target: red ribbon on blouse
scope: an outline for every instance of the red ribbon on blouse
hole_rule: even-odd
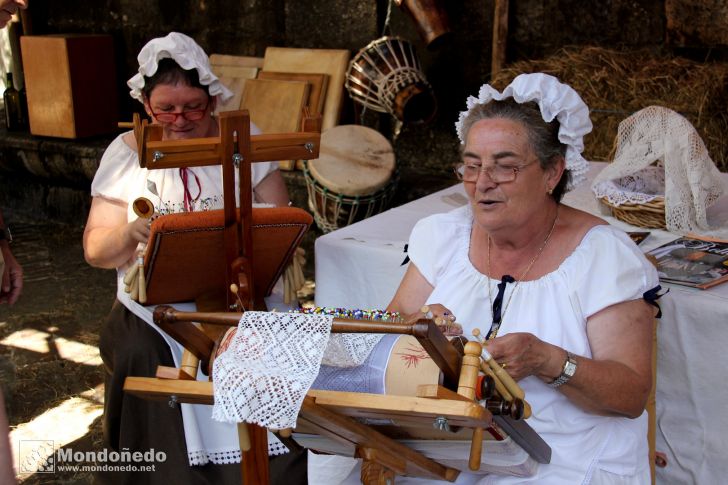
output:
[[[201,186],[199,178],[195,173],[191,171],[186,168],[180,168],[179,173],[183,183],[184,191],[183,201],[184,207],[186,212],[192,212],[194,209],[194,203],[200,198],[201,194]],[[194,197],[192,197],[188,184],[188,179],[190,172],[194,178],[198,188],[198,194]]]

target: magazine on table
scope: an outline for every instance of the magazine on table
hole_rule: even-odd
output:
[[[659,276],[662,281],[687,286],[706,289],[728,280],[728,241],[709,240],[691,236],[679,238],[654,249],[648,253],[656,259]]]

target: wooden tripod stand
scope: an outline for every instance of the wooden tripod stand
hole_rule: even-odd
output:
[[[313,116],[304,108],[301,132],[250,136],[250,116],[247,111],[222,112],[219,117],[220,137],[182,140],[162,140],[162,126],[147,123],[135,115],[134,128],[141,167],[149,170],[217,165],[222,165],[224,211],[223,243],[226,265],[224,291],[219,292],[227,298],[225,302],[208,302],[207,308],[219,310],[238,310],[258,308],[263,305],[261,291],[256,291],[254,277],[252,192],[251,183],[251,164],[258,162],[291,159],[312,159],[318,157],[320,141],[321,119],[319,115]],[[267,483],[267,468],[257,464],[267,465],[267,442],[266,431],[256,426],[250,426],[251,444],[243,454],[243,475],[247,483]],[[194,382],[199,364],[199,356],[185,350],[180,369],[159,367],[157,374],[159,380]],[[240,197],[236,200],[235,175],[237,170]],[[234,292],[226,290],[234,287]]]

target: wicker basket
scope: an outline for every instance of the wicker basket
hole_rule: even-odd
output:
[[[618,206],[614,205],[608,201],[606,197],[602,197],[601,202],[610,207],[614,217],[624,222],[637,226],[647,228],[666,229],[665,214],[665,206],[663,197],[657,197],[651,201],[641,204],[626,203]]]

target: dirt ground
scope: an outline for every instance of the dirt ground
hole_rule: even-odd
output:
[[[25,275],[23,294],[14,307],[0,306],[0,379],[6,402],[13,446],[17,452],[23,440],[54,440],[55,444],[82,451],[101,448],[101,407],[103,403],[103,375],[97,348],[99,331],[101,324],[113,301],[116,289],[114,271],[94,269],[84,262],[81,244],[83,228],[45,222],[13,221],[13,253],[23,267]],[[19,481],[29,484],[48,483],[91,484],[91,473],[57,472],[51,473],[19,474]],[[75,431],[69,438],[57,435],[68,436],[68,427]],[[15,462],[16,471],[20,471],[19,462]]]
[[[103,401],[103,375],[97,349],[99,329],[114,299],[115,289],[114,271],[90,268],[83,259],[81,240],[83,228],[45,222],[13,221],[13,253],[24,268],[24,289],[20,300],[12,307],[0,306],[0,380],[5,397],[11,431],[11,444],[16,452],[29,440],[53,440],[56,445],[83,451],[101,448],[101,408]],[[24,484],[56,483],[91,484],[91,473],[57,471],[53,473],[21,473],[17,479]],[[16,472],[21,471],[21,465],[16,457]]]
[[[24,286],[21,298],[14,306],[0,305],[0,382],[5,398],[10,428],[11,445],[15,451],[14,464],[21,484],[92,484],[93,473],[88,471],[61,471],[57,469],[52,473],[23,473],[36,468],[36,463],[28,458],[28,452],[37,443],[53,442],[53,447],[83,451],[101,450],[103,446],[101,422],[103,403],[103,370],[97,347],[100,328],[115,298],[115,271],[91,268],[84,260],[82,246],[83,227],[58,224],[46,221],[13,220],[13,253],[24,269]],[[307,285],[299,295],[304,304],[313,304],[313,241],[318,233],[314,227],[303,241],[309,255],[305,271]]]

